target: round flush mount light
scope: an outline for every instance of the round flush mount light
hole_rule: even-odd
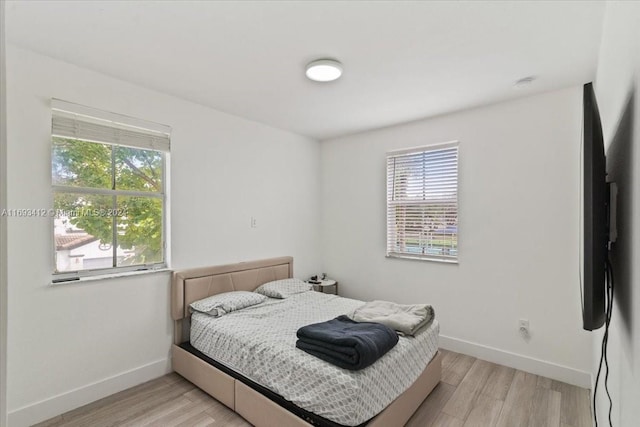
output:
[[[336,60],[328,59],[319,59],[321,60],[316,60],[310,63],[306,66],[306,76],[313,81],[322,82],[328,82],[336,80],[341,76],[343,71],[342,64]]]
[[[514,83],[514,87],[517,89],[522,89],[527,87],[531,85],[536,78],[535,76],[529,76],[521,78]]]

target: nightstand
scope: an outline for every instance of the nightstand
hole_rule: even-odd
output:
[[[334,280],[328,279],[326,280],[322,280],[320,284],[313,284],[313,289],[316,291],[329,294],[333,294],[338,295],[338,282]]]

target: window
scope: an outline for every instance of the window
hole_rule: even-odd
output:
[[[53,233],[55,249],[55,281],[63,281],[79,277],[124,271],[161,268],[166,265],[165,223],[166,201],[166,163],[170,145],[170,131],[168,127],[97,110],[53,99],[52,104],[52,181],[54,216]]]
[[[458,178],[458,149],[456,142],[387,153],[387,256],[392,257],[413,258],[449,262],[458,262],[458,204],[457,200]]]

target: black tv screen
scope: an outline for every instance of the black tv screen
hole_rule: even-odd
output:
[[[606,179],[606,163],[603,136],[600,116],[592,83],[584,84],[583,93],[583,199],[583,222],[582,293],[583,329],[588,330],[598,329],[605,323],[605,267],[608,248],[607,214],[608,194]]]

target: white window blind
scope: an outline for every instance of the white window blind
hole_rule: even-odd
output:
[[[452,262],[458,262],[458,150],[457,142],[387,153],[387,256],[393,257],[412,258]]]
[[[166,152],[170,151],[170,127],[99,110],[64,101],[52,99],[52,136],[58,137],[125,146]]]

